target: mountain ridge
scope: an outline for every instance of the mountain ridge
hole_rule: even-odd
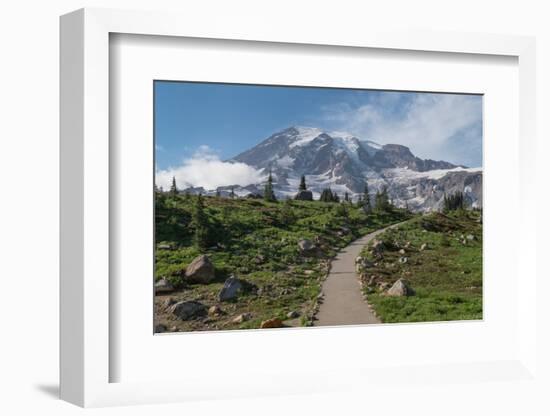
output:
[[[363,192],[366,180],[373,193],[387,186],[391,198],[397,205],[408,206],[417,211],[439,209],[445,194],[460,191],[466,194],[465,200],[470,207],[481,207],[482,193],[482,169],[463,166],[440,160],[422,159],[414,155],[409,147],[399,144],[379,144],[371,140],[360,139],[355,135],[343,132],[328,132],[315,127],[293,126],[276,132],[253,147],[226,161],[244,163],[260,171],[266,176],[270,171],[275,179],[274,187],[276,195],[280,197],[291,197],[296,193],[300,177],[304,174],[309,187],[317,197],[324,188],[330,187],[334,191],[341,194],[347,192],[352,198],[356,198]],[[249,184],[245,186],[236,186],[236,194],[242,196],[261,192],[262,184]],[[217,189],[223,196],[231,187],[226,186]]]

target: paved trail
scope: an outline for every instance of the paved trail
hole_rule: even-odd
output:
[[[370,310],[362,295],[357,274],[355,270],[355,260],[364,246],[379,234],[399,224],[370,233],[354,241],[339,252],[331,264],[331,270],[324,283],[322,289],[324,296],[313,326],[372,324],[381,322]]]

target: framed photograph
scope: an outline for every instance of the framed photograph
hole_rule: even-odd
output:
[[[476,34],[372,32],[329,36],[321,30],[303,33],[298,28],[282,31],[274,25],[235,34],[230,25],[207,28],[183,15],[86,9],[61,17],[61,397],[83,407],[261,395],[310,393],[367,388],[373,391],[398,378],[404,391],[409,385],[462,382],[482,389],[480,382],[536,382],[536,271],[528,245],[535,228],[529,211],[529,177],[534,168],[534,39]],[[508,227],[511,217],[517,218],[517,227]]]
[[[155,158],[155,332],[177,332],[482,319],[482,95],[371,90],[340,88],[258,85],[155,80],[154,84]],[[385,145],[362,137],[381,138]]]

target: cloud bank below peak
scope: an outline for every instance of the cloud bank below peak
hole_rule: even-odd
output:
[[[184,159],[181,165],[162,170],[156,170],[155,181],[157,186],[167,190],[171,187],[172,178],[175,178],[179,189],[184,189],[188,187],[203,187],[206,189],[214,189],[220,186],[238,185],[245,186],[252,183],[256,183],[261,181],[263,177],[262,172],[244,163],[223,162],[216,153],[210,147],[203,145],[190,158]]]

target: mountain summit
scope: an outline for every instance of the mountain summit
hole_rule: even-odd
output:
[[[339,132],[326,132],[318,128],[294,126],[274,134],[254,147],[234,157],[234,161],[242,162],[259,169],[271,170],[277,177],[279,185],[288,184],[295,176],[306,175],[316,177],[324,182],[328,180],[335,185],[346,185],[349,192],[358,193],[363,191],[365,179],[376,177],[385,169],[404,168],[419,172],[423,172],[436,169],[449,169],[458,168],[454,164],[442,161],[424,160],[414,156],[407,146],[393,144],[381,145],[375,142],[361,139],[351,134]]]

